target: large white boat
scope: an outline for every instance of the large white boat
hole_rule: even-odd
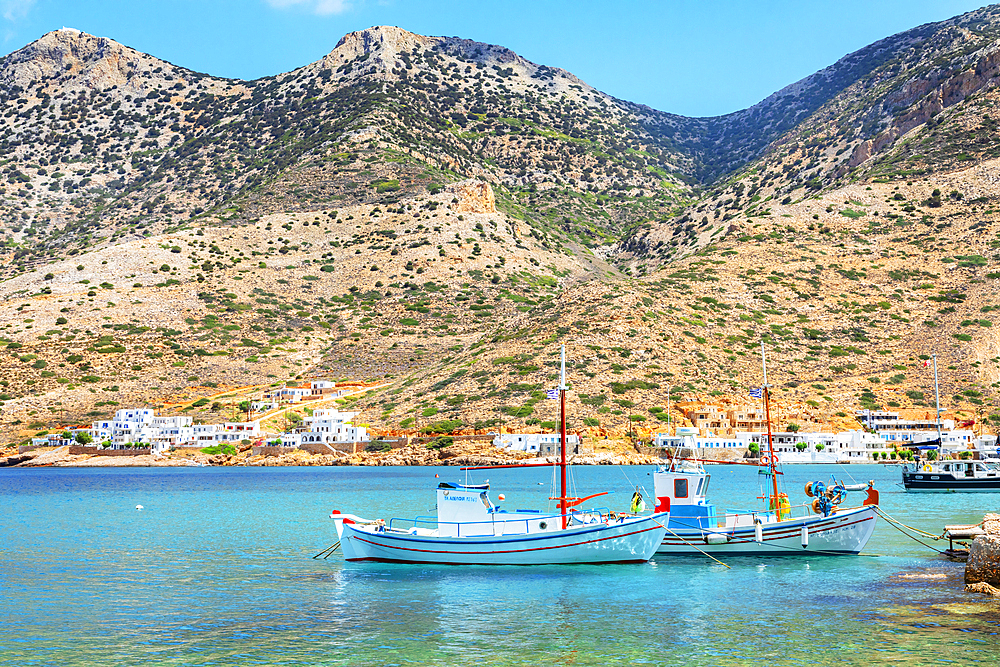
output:
[[[598,510],[580,511],[572,509],[603,492],[584,498],[569,498],[566,494],[565,352],[563,348],[561,381],[559,392],[561,404],[560,494],[548,500],[558,500],[559,512],[521,511],[509,512],[495,505],[489,497],[489,486],[440,483],[437,490],[437,516],[408,519],[370,520],[334,510],[332,514],[345,559],[351,561],[362,560],[419,563],[510,565],[631,562],[646,562],[656,552],[666,532],[667,511],[648,515],[622,514]]]
[[[411,519],[369,520],[335,511],[330,517],[334,519],[345,560],[459,564],[506,564],[511,565],[634,562],[650,560],[663,538],[668,512],[639,516],[598,511],[578,511],[565,514],[523,510],[507,511],[496,506],[489,497],[489,485],[467,485],[443,482],[437,488],[437,516]]]
[[[710,476],[698,462],[683,462],[663,467],[653,473],[657,510],[669,510],[666,534],[656,554],[686,555],[699,553],[749,555],[830,555],[857,554],[865,547],[875,527],[877,495],[872,488],[863,506],[846,508],[834,503],[845,497],[848,490],[861,490],[847,485],[810,483],[811,502],[792,508],[785,493],[777,493],[777,503],[768,501],[768,507],[757,510],[719,512],[707,498]]]

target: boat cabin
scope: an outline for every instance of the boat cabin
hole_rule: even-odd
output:
[[[958,478],[1000,477],[1000,467],[994,464],[990,463],[975,461],[947,461],[939,464],[937,472],[949,473]]]
[[[729,511],[719,516],[715,505],[707,501],[707,496],[710,476],[700,464],[684,461],[667,466],[661,466],[654,474],[654,491],[657,501],[655,512],[669,511],[668,527],[672,529],[682,529],[699,528],[703,529],[722,528],[730,529],[777,522],[778,518],[775,512],[765,510],[755,511],[751,510]]]
[[[454,537],[465,536],[494,534],[492,513],[494,506],[488,497],[489,484],[473,485],[465,485],[441,481],[437,487],[438,535]],[[461,532],[458,524],[470,524],[461,526]]]
[[[561,529],[560,516],[533,510],[518,509],[510,511],[497,507],[489,498],[489,484],[470,485],[448,482],[440,482],[437,489],[437,537],[459,537],[492,536],[549,532]]]
[[[716,517],[715,506],[706,500],[710,480],[710,476],[702,466],[683,463],[670,466],[663,466],[654,473],[654,492],[657,503],[654,511],[661,512],[670,511],[669,523],[685,527],[716,528]]]

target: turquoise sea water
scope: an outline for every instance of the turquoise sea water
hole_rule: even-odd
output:
[[[730,570],[701,557],[658,559],[644,565],[504,567],[459,567],[345,563],[338,552],[325,561],[311,557],[336,541],[330,509],[381,517],[433,514],[435,478],[463,481],[466,475],[453,468],[287,468],[51,469],[0,470],[0,665],[514,665],[557,664],[753,665],[996,664],[1000,657],[1000,603],[962,592],[963,565],[947,561],[881,522],[866,551],[879,557],[729,558]],[[946,523],[975,522],[1000,507],[1000,494],[931,495],[901,493],[898,469],[879,466],[786,466],[785,484],[794,502],[807,479],[876,479],[885,512],[936,533]],[[551,474],[544,469],[478,471],[469,481],[491,480],[493,497],[505,492],[507,507],[545,508]],[[613,490],[604,500],[612,509],[625,509],[635,483],[652,490],[649,467],[578,467],[573,472],[580,494]],[[711,497],[721,506],[751,507],[759,488],[755,467],[714,466]]]

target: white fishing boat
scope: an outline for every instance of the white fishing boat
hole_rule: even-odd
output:
[[[813,555],[857,554],[865,547],[873,532],[876,523],[878,496],[873,483],[848,485],[835,481],[829,485],[819,481],[807,483],[804,491],[811,500],[793,507],[787,494],[779,490],[778,458],[775,454],[770,424],[769,388],[764,362],[764,384],[761,389],[768,429],[767,454],[758,460],[760,479],[765,480],[760,498],[765,504],[760,510],[719,511],[707,498],[710,477],[699,460],[676,460],[654,472],[654,492],[657,499],[656,511],[670,511],[665,538],[656,553],[661,554]],[[843,507],[849,491],[868,491],[861,507]]]
[[[865,547],[876,525],[877,491],[865,484],[854,485],[810,483],[807,490],[814,495],[811,501],[795,507],[791,506],[786,493],[767,494],[767,508],[719,511],[707,498],[710,476],[699,462],[685,461],[662,467],[653,473],[657,510],[669,509],[670,515],[666,524],[667,532],[656,554],[684,555],[701,553],[747,555],[832,555],[857,554]],[[850,491],[870,491],[861,506],[845,507],[840,505]]]
[[[558,500],[558,512],[524,510],[506,511],[489,498],[489,484],[475,485],[442,482],[437,487],[437,516],[406,519],[366,519],[334,510],[332,514],[345,559],[349,561],[375,561],[419,563],[510,565],[643,562],[649,560],[662,542],[669,513],[661,512],[645,515],[612,512],[607,510],[575,510],[580,504],[603,493],[583,498],[569,498],[566,491],[565,354],[562,350],[562,381],[559,388],[561,407],[561,449],[558,464],[560,471],[560,494],[548,500]],[[535,465],[495,467],[539,467]]]

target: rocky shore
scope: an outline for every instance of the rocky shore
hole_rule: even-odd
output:
[[[441,449],[434,449],[418,444],[383,452],[373,452],[313,454],[296,448],[274,455],[253,455],[251,447],[234,455],[210,455],[188,451],[136,456],[100,456],[69,454],[69,447],[53,448],[42,448],[22,453],[12,448],[0,450],[0,467],[163,467],[208,466],[428,466],[504,465],[525,462],[552,462],[552,458],[534,458],[526,453],[499,449],[490,444],[472,442],[455,444]],[[650,465],[660,461],[658,457],[638,452],[626,442],[606,441],[597,450],[571,457],[570,463],[576,465]]]
[[[983,534],[976,536],[970,547],[965,572],[966,592],[980,593],[993,597],[1000,597],[1000,514],[990,513],[985,515],[983,520],[979,525],[982,529]]]

